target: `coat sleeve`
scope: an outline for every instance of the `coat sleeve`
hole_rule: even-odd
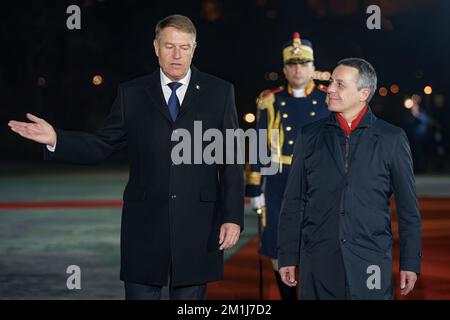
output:
[[[103,161],[115,151],[123,149],[127,143],[125,126],[124,124],[125,118],[123,102],[123,93],[121,87],[119,87],[117,96],[113,104],[109,115],[102,126],[93,133],[77,131],[69,131],[56,129],[57,137],[57,144],[54,152],[50,152],[44,146],[44,159],[75,164],[97,164]]]
[[[225,159],[231,156],[234,158],[230,162],[226,161],[219,168],[219,176],[221,196],[222,216],[223,223],[234,223],[240,225],[242,230],[244,225],[244,171],[243,164],[239,164],[237,154],[237,148],[240,148],[239,139],[235,138],[234,143],[235,147],[234,150],[229,150],[229,148],[225,147]],[[235,102],[234,91],[234,87],[231,85],[225,99],[225,105],[222,123],[223,136],[226,136],[226,130],[229,129],[235,130],[239,128]]]
[[[391,163],[391,180],[397,209],[400,251],[400,271],[412,271],[420,274],[421,256],[421,222],[419,208],[416,193],[412,159],[409,144],[405,133],[402,129],[402,133],[398,136]]]
[[[305,168],[304,164],[305,152],[304,153],[305,145],[302,130],[300,132],[296,140],[293,157],[293,162],[284,194],[279,218],[278,241],[278,256],[279,268],[287,266],[295,266],[299,265],[300,259],[300,251],[302,235],[302,227],[303,217],[306,201],[306,193]]]

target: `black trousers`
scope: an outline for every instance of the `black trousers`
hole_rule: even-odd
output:
[[[163,297],[162,294],[166,287],[156,286],[152,286],[125,282],[125,298],[128,300],[160,300],[164,298],[172,300],[206,300],[206,284],[200,285],[186,286],[176,287],[168,286],[168,297]]]
[[[157,286],[138,284],[129,282],[125,282],[125,299],[128,300],[200,300],[206,300],[206,293],[207,285],[203,284],[186,286],[172,286],[172,268],[170,268],[168,278],[169,286]]]

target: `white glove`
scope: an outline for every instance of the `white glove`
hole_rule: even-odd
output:
[[[264,194],[263,192],[260,196],[256,197],[254,197],[250,198],[250,201],[252,209],[256,210],[257,209],[261,209],[259,208],[265,207],[265,199]]]

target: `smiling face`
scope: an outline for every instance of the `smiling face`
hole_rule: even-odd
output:
[[[288,82],[294,89],[304,89],[312,78],[315,68],[312,62],[308,62],[302,64],[296,63],[298,64],[286,64],[283,69],[283,71]]]
[[[155,51],[155,53],[159,60],[159,65],[166,76],[173,81],[178,81],[185,77],[190,67],[196,46],[193,34],[183,31],[173,27],[167,27],[162,29],[158,39],[155,39],[153,43]]]
[[[340,65],[334,69],[327,92],[327,98],[328,108],[330,111],[342,113],[347,113],[351,114],[358,110],[362,109],[367,100],[370,93],[370,88],[364,88],[358,89],[359,74],[358,69],[344,65]]]

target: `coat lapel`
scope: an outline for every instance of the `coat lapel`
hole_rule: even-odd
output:
[[[181,118],[187,112],[191,109],[193,103],[200,94],[201,92],[202,85],[199,80],[199,71],[193,66],[191,66],[191,76],[185,96],[181,105],[181,108],[179,113],[177,117],[177,119]]]
[[[152,101],[154,106],[172,123],[172,119],[167,106],[162,90],[161,86],[160,73],[159,69],[153,73],[151,79],[149,86],[145,88],[145,90],[149,96]]]

